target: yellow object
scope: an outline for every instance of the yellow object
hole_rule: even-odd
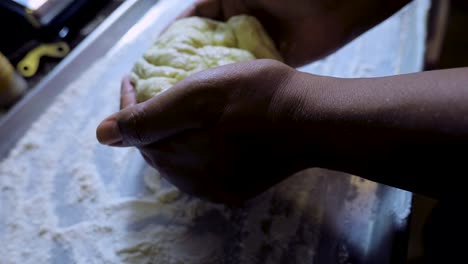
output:
[[[7,59],[1,52],[0,55],[0,91],[2,91],[6,89],[8,85],[8,83],[10,83],[13,76],[14,70],[12,66],[8,60]]]
[[[37,71],[41,57],[46,56],[56,58],[62,58],[66,56],[70,50],[68,44],[64,42],[56,42],[58,43],[43,44],[32,50],[25,56],[25,58],[18,63],[17,68],[18,72],[22,75],[26,77],[30,77],[34,75]]]
[[[145,53],[141,59],[136,62],[132,70],[131,79],[136,88],[138,102],[145,101],[158,93],[171,87],[188,76],[196,72],[210,68],[237,62],[263,58],[275,59],[283,61],[273,42],[260,23],[255,17],[244,15],[231,17],[227,22],[221,22],[210,19],[198,17],[191,17],[178,20],[169,27]]]
[[[27,85],[24,79],[15,72],[13,67],[8,60],[1,52],[0,54],[0,107],[7,106],[11,104],[21,96],[26,91]]]
[[[40,28],[41,26],[40,22],[39,22],[35,16],[34,12],[30,9],[29,8],[25,8],[26,19],[28,20],[31,25],[35,28]]]

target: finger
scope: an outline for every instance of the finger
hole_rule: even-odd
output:
[[[163,92],[147,101],[127,107],[104,120],[97,128],[97,137],[100,143],[115,146],[115,144],[122,146],[139,146],[157,142],[182,131],[201,127],[211,117],[217,114],[212,112],[219,107],[213,107],[213,102],[222,102],[222,95],[215,92],[204,94],[198,94],[205,89],[197,89],[206,85],[196,81],[190,82],[190,77],[180,82],[170,89]]]
[[[194,5],[193,15],[196,16],[205,17],[207,18],[218,19],[222,17],[222,10],[221,1],[219,0],[198,0]]]
[[[120,133],[120,131],[116,122],[115,123],[116,114],[113,114],[101,122],[98,127],[96,131],[96,136],[99,142],[102,144],[113,146],[120,146],[122,143],[122,139]]]
[[[248,5],[243,1],[231,1],[211,0],[198,0],[194,5],[191,11],[186,14],[193,16],[197,16],[214,19],[215,20],[225,20],[233,16],[242,14],[246,14],[250,13],[247,7]]]
[[[185,17],[195,16],[199,16],[203,17],[212,18],[219,17],[221,14],[221,4],[220,0],[198,0],[191,6],[180,14],[176,19],[187,18]]]
[[[126,144],[139,146],[157,142],[188,129],[201,127],[200,114],[200,109],[194,109],[194,104],[187,98],[190,97],[181,90],[175,90],[173,86],[174,90],[170,90],[145,102],[125,109],[118,113],[116,117],[116,121],[122,135],[122,141]]]
[[[136,91],[130,80],[129,76],[125,76],[122,81],[121,84],[121,90],[120,105],[120,109],[123,109],[134,105],[137,103],[136,96]]]
[[[190,76],[179,82],[169,89],[162,92],[147,101],[130,106],[108,117],[98,126],[97,137],[100,143],[110,145],[119,141],[124,146],[143,146],[148,144],[155,143],[182,132],[188,130],[211,126],[219,120],[231,96],[229,86],[239,79],[247,78],[243,75],[249,75],[249,71],[244,69],[248,66],[255,66],[259,62],[251,61],[221,66],[202,71]],[[106,131],[111,128],[115,131]]]
[[[123,143],[118,132],[118,128],[113,120],[114,118],[114,114],[103,121],[99,126],[96,132],[96,134],[98,141],[110,146],[117,147],[125,147],[129,145]],[[137,103],[136,96],[136,91],[133,85],[132,85],[128,76],[125,76],[122,80],[121,85],[120,110],[134,105]]]

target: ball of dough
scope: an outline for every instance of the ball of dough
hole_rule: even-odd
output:
[[[257,19],[246,15],[239,15],[231,18],[225,23],[205,18],[191,17],[178,20],[171,25],[144,54],[142,58],[135,63],[131,75],[131,79],[136,88],[138,101],[141,102],[149,99],[164,90],[168,89],[191,74],[206,69],[237,62],[263,58],[275,59],[283,61],[273,42]]]
[[[199,54],[204,61],[206,67],[209,68],[220,66],[232,63],[251,60],[256,58],[248,51],[240,49],[234,48],[229,48],[218,46],[206,46],[197,50]]]

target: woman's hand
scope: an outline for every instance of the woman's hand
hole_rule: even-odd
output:
[[[306,168],[305,157],[301,148],[303,142],[299,139],[290,125],[301,106],[300,73],[293,69],[279,62],[271,60],[255,60],[206,70],[195,74],[180,82],[170,89],[141,104],[135,104],[135,92],[128,79],[124,79],[122,86],[122,111],[106,119],[98,128],[97,135],[100,142],[113,146],[136,146],[148,162],[173,183],[184,191],[215,201],[232,202],[250,197],[259,193],[297,171]]]

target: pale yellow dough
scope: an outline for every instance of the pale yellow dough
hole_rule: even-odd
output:
[[[145,53],[141,59],[136,62],[132,70],[131,79],[136,88],[138,101],[141,102],[149,99],[158,93],[171,87],[191,74],[202,70],[227,64],[255,59],[266,58],[283,61],[273,42],[257,19],[246,15],[233,16],[226,23],[199,17],[191,17],[178,20],[171,25]]]

